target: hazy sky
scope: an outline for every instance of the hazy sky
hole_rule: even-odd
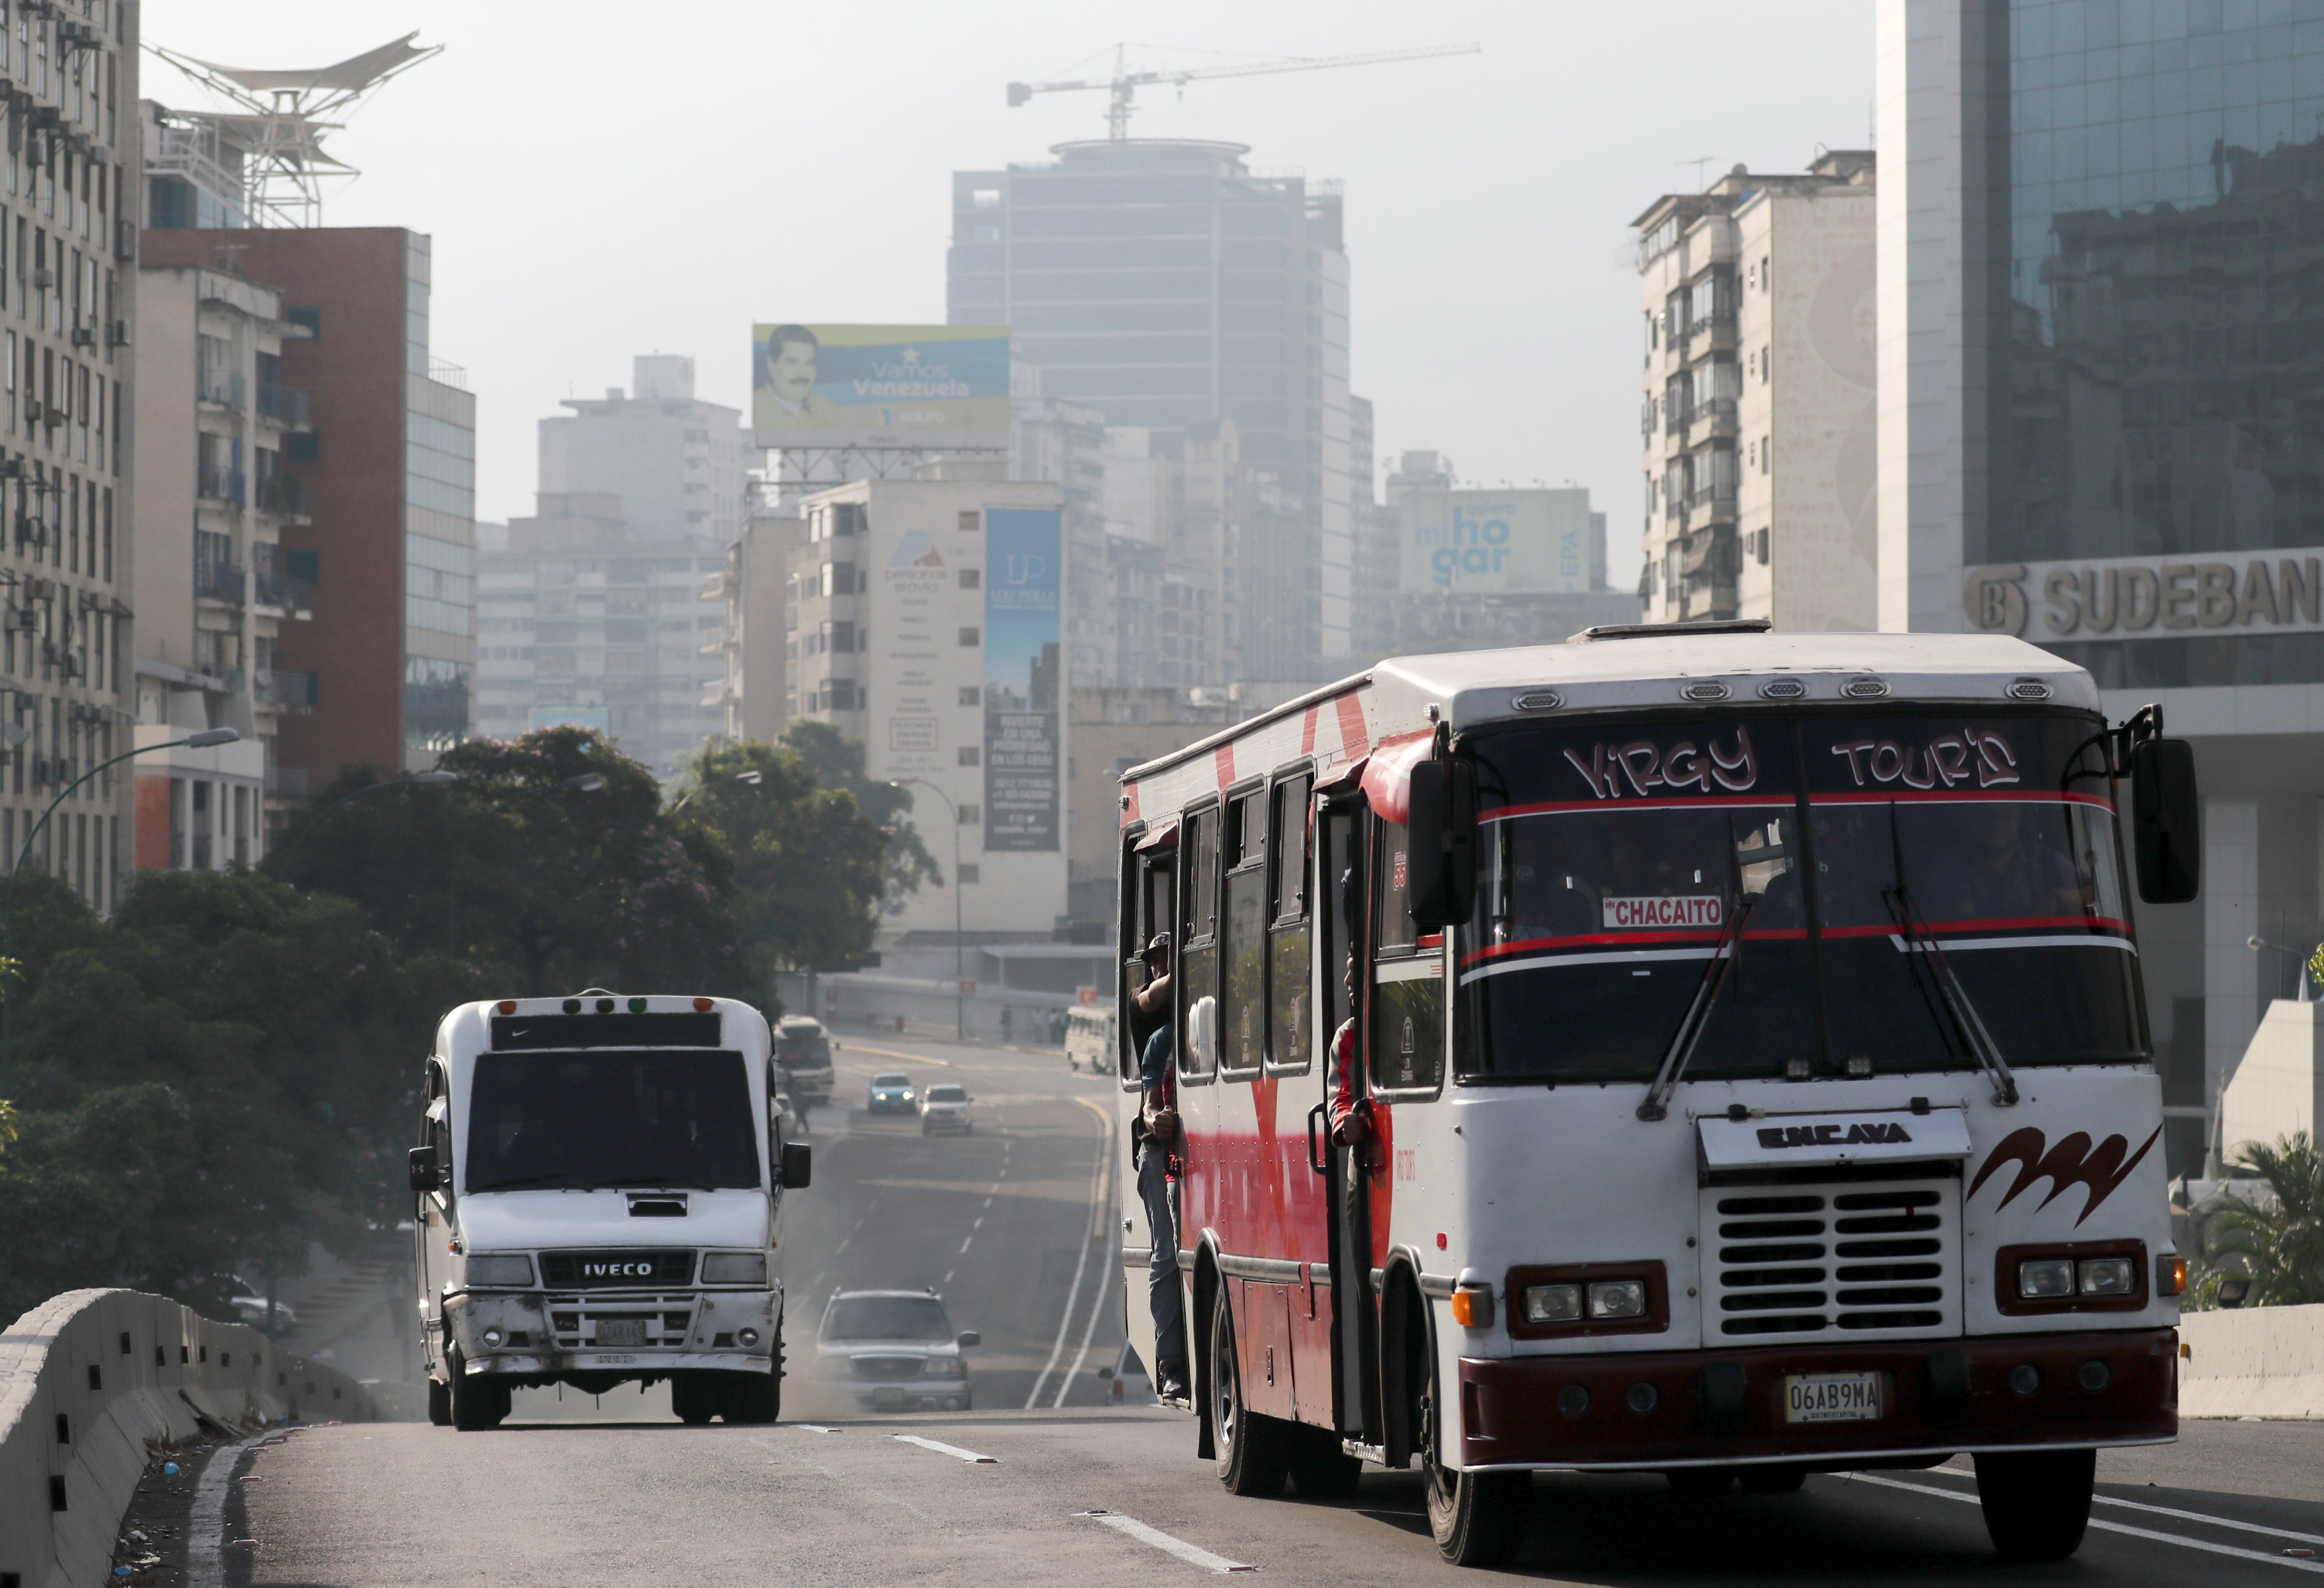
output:
[[[1187,65],[1480,42],[1482,55],[1194,84],[1142,94],[1132,135],[1226,139],[1251,145],[1250,164],[1344,180],[1352,286],[1352,388],[1375,401],[1382,468],[1403,449],[1438,449],[1472,483],[1584,484],[1610,517],[1614,577],[1635,580],[1641,511],[1639,283],[1618,258],[1631,219],[1657,196],[1739,162],[1765,171],[1801,170],[1819,144],[1862,147],[1870,138],[1871,7],[1802,0],[1610,5],[1447,0],[1425,7],[1364,0],[1182,1],[1167,6],[1059,0],[814,5],[710,0],[668,7],[565,1],[148,0],[146,38],[191,55],[251,68],[324,65],[412,31],[447,51],[379,91],[328,147],[365,173],[326,203],[327,225],[402,225],[434,236],[433,350],[466,368],[479,407],[479,516],[497,520],[531,511],[537,421],[565,398],[628,384],[632,353],[693,354],[701,396],[743,407],[752,320],[943,321],[951,171],[1044,159],[1050,143],[1103,135],[1103,94],[1055,94],[1008,109],[1007,82],[1105,74],[1113,42],[1133,42],[1133,65]],[[143,93],[189,108],[204,102],[175,72],[146,55]]]

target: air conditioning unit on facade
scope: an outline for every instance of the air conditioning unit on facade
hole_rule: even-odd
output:
[[[57,282],[56,273],[53,269],[43,267],[35,270],[32,273],[32,284],[35,289],[43,291],[54,288]]]
[[[108,346],[115,348],[125,347],[130,345],[130,327],[127,319],[115,319],[109,323],[107,342]]]
[[[71,345],[78,347],[94,347],[97,341],[97,330],[94,326],[75,325],[70,333]]]

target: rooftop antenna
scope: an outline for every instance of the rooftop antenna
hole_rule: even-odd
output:
[[[1717,156],[1702,156],[1675,161],[1674,164],[1684,166],[1692,165],[1695,169],[1695,185],[1699,188],[1704,185],[1704,170],[1709,165],[1717,162]]]
[[[1480,53],[1481,43],[1472,43],[1320,58],[1290,58],[1229,66],[1130,71],[1126,66],[1126,43],[1114,46],[1114,69],[1111,79],[1065,79],[1037,83],[1018,82],[1008,85],[1007,98],[1010,107],[1022,106],[1036,94],[1103,89],[1110,95],[1107,119],[1109,141],[1126,141],[1135,90],[1143,85],[1167,84],[1181,89],[1189,81],[1292,72]]]
[[[323,135],[344,127],[346,117],[365,95],[445,48],[416,46],[417,32],[334,64],[312,69],[280,70],[236,68],[200,60],[151,43],[148,51],[235,107],[225,111],[168,112],[161,158],[148,164],[149,171],[180,169],[205,163],[213,176],[240,177],[246,220],[252,225],[311,228],[321,224],[322,184],[327,179],[353,179],[360,171],[322,150]]]

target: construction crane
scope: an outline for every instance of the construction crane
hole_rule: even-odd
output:
[[[1194,80],[1295,72],[1478,53],[1482,45],[1471,43],[1323,58],[1295,58],[1219,67],[1130,71],[1126,67],[1124,44],[1114,48],[1114,73],[1110,79],[1077,79],[1008,85],[1008,106],[1019,107],[1037,94],[1101,89],[1109,92],[1108,125],[1110,141],[1125,141],[1136,88],[1161,83],[1179,87]]]

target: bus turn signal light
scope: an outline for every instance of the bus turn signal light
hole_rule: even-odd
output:
[[[2181,1255],[2162,1254],[2156,1260],[2156,1291],[2159,1296],[2171,1297],[2181,1294],[2187,1286],[2187,1259]]]
[[[1490,1289],[1472,1287],[1455,1289],[1451,1298],[1451,1309],[1454,1323],[1467,1328],[1486,1328],[1491,1326],[1493,1320],[1493,1300]]]

